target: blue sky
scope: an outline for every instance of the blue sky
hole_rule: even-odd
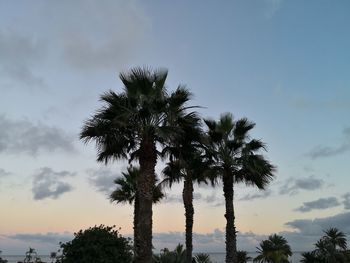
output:
[[[282,233],[290,242],[294,250],[310,249],[326,227],[335,226],[349,234],[350,207],[349,182],[350,123],[349,119],[350,101],[349,53],[350,37],[348,32],[350,3],[346,1],[303,0],[197,1],[124,1],[42,1],[28,2],[0,0],[0,204],[2,215],[0,222],[0,250],[7,254],[24,253],[28,246],[35,246],[42,254],[54,250],[59,240],[69,239],[74,231],[101,223],[120,226],[125,235],[132,233],[132,207],[111,205],[106,197],[113,187],[112,180],[126,168],[126,163],[116,163],[107,167],[96,163],[93,145],[84,146],[77,138],[83,122],[100,106],[99,95],[110,89],[121,91],[118,73],[134,66],[165,67],[169,69],[168,86],[170,90],[183,83],[194,93],[193,104],[204,106],[200,111],[203,117],[217,118],[222,112],[231,112],[236,118],[246,116],[257,124],[251,136],[263,139],[268,145],[267,157],[278,167],[276,179],[265,193],[239,185],[236,189],[237,226],[240,232],[239,247],[253,252],[261,239],[272,233]],[[194,246],[197,251],[224,251],[224,224],[221,188],[196,187],[195,242]],[[180,185],[168,192],[168,199],[155,208],[155,245],[158,249],[165,244],[171,246],[183,241],[184,220],[182,204],[178,201],[181,191]]]

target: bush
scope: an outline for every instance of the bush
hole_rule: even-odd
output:
[[[118,230],[114,230],[115,226],[112,227],[102,225],[83,230],[81,230],[77,233],[74,234],[74,239],[69,242],[60,244],[62,254],[57,262],[62,263],[90,263],[94,262],[105,263],[128,263],[132,262],[132,248],[130,244],[130,240],[123,237],[119,234]]]

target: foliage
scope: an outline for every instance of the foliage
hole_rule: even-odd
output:
[[[330,228],[323,232],[326,234],[319,239],[315,245],[315,250],[308,252],[303,253],[301,262],[306,263],[315,263],[313,262],[322,263],[346,263],[350,262],[350,258],[349,251],[347,251],[347,242],[345,234],[336,228]]]
[[[102,225],[91,227],[85,230],[81,230],[77,233],[72,241],[65,243],[61,243],[62,254],[61,259],[58,260],[59,263],[88,263],[92,262],[107,263],[128,263],[132,262],[132,250],[129,239],[124,238],[119,234],[118,230],[114,230],[115,226],[112,227]]]
[[[35,249],[31,248],[29,248],[27,252],[26,251],[26,255],[25,258],[23,262],[26,263],[42,263],[41,259],[39,258]]]
[[[254,262],[258,262],[277,263],[282,263],[289,262],[288,259],[292,254],[290,246],[288,244],[287,240],[283,237],[276,234],[272,235],[270,235],[267,240],[264,240],[260,242],[260,247],[257,248],[258,250],[259,255],[255,258],[254,257]]]
[[[193,262],[194,263],[212,263],[211,259],[210,261],[210,256],[208,254],[202,253],[197,253],[199,254],[195,255]]]
[[[193,221],[194,216],[193,197],[193,186],[194,182],[200,183],[202,182],[206,182],[205,173],[208,169],[208,166],[205,161],[203,148],[201,145],[202,132],[200,119],[196,113],[178,123],[179,125],[184,132],[183,136],[172,139],[163,150],[162,154],[166,156],[168,155],[170,160],[167,165],[163,170],[164,179],[162,183],[171,187],[173,183],[177,183],[183,180],[182,200],[184,205],[185,211],[186,262],[190,263],[192,260],[192,254],[193,246],[192,242],[193,236]]]
[[[185,263],[186,261],[186,249],[184,249],[182,244],[178,244],[176,248],[172,251],[171,251],[167,248],[162,249],[159,255],[154,255],[153,258],[153,262],[156,263]],[[213,263],[212,262],[209,255],[204,253],[199,253],[193,257],[192,263],[196,263]]]
[[[247,255],[249,254],[245,251],[240,250],[242,251],[237,251],[237,257],[238,263],[245,263],[253,259]]]
[[[122,172],[122,176],[114,180],[117,188],[112,192],[109,198],[111,202],[123,203],[127,203],[131,204],[135,201],[136,195],[136,181],[138,176],[140,176],[140,168],[133,167],[129,167],[126,172]],[[163,193],[161,188],[161,184],[156,184],[153,190],[153,202],[158,203],[164,197],[164,193]],[[157,183],[157,179],[156,182]]]
[[[162,249],[160,254],[158,255],[154,255],[153,258],[154,263],[185,263],[186,257],[186,250],[183,249],[183,245],[179,244],[178,244],[176,248],[172,251],[171,251],[167,248]]]

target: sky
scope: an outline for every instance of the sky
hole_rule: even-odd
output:
[[[349,1],[310,0],[156,1],[127,0],[23,1],[0,0],[0,227],[0,249],[5,254],[23,254],[30,246],[36,248],[40,255],[58,250],[58,242],[70,240],[78,230],[101,224],[116,225],[125,236],[132,236],[132,206],[111,204],[107,197],[114,188],[113,180],[127,168],[127,163],[120,161],[106,166],[96,162],[96,152],[93,144],[85,145],[78,138],[84,121],[102,106],[99,96],[108,90],[123,91],[118,75],[136,66],[146,66],[169,69],[167,84],[168,90],[174,90],[180,84],[186,85],[194,94],[192,105],[203,106],[199,111],[204,118],[218,119],[221,113],[230,112],[237,118],[246,117],[257,124],[250,136],[263,140],[267,145],[266,157],[277,167],[276,178],[264,192],[244,185],[235,186],[235,206],[239,248],[254,252],[260,241],[273,233],[279,233],[287,239],[294,251],[310,250],[327,227],[337,227],[350,237],[350,192],[349,188],[350,148],[350,66]],[[224,228],[225,224],[222,188],[195,185],[195,198],[194,251],[225,252]],[[184,243],[184,210],[181,201],[181,184],[167,190],[167,199],[154,207],[154,247],[158,249]],[[159,174],[164,165],[160,161],[156,167]]]

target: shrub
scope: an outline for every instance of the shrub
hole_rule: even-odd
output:
[[[106,263],[128,263],[132,262],[132,248],[130,244],[130,239],[124,238],[119,234],[118,230],[114,230],[115,226],[110,227],[108,226],[101,225],[99,226],[95,226],[85,230],[81,230],[77,233],[74,234],[74,239],[69,242],[60,244],[62,254],[57,262],[62,263],[89,263],[93,262]]]

